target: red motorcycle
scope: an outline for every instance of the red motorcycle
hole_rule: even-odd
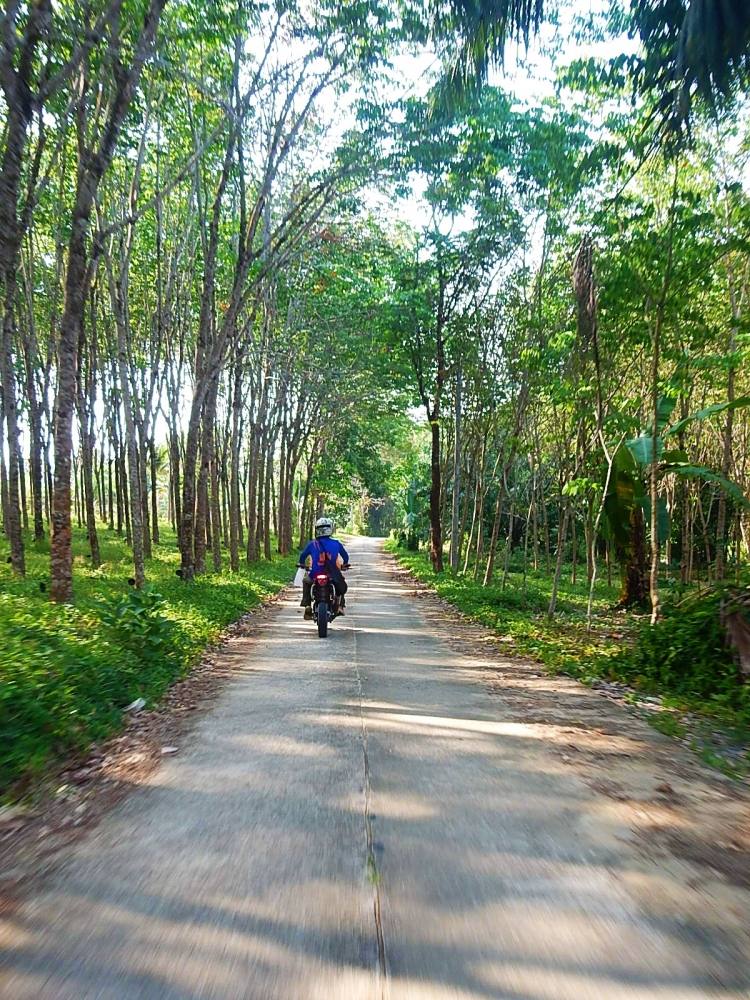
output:
[[[328,634],[328,625],[340,614],[341,598],[337,593],[329,569],[318,569],[313,575],[311,592],[313,621],[317,624],[319,638],[326,638]],[[350,569],[350,564],[345,564],[341,570],[346,570]]]

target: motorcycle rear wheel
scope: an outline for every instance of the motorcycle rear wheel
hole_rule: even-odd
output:
[[[326,638],[328,633],[328,604],[324,601],[320,601],[317,606],[317,622],[319,638]]]

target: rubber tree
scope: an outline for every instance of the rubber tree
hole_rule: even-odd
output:
[[[75,115],[78,157],[76,166],[75,193],[70,220],[64,303],[60,327],[54,418],[54,454],[55,460],[50,563],[51,577],[50,596],[56,602],[69,602],[73,595],[72,562],[71,489],[72,426],[75,406],[78,347],[84,320],[85,306],[92,276],[89,236],[95,201],[103,178],[112,161],[122,125],[137,89],[145,63],[153,51],[159,22],[167,0],[149,0],[143,9],[143,18],[125,68],[121,63],[125,41],[121,34],[120,9],[117,5],[106,33],[107,52],[114,62],[104,62],[98,69],[98,77],[92,77],[88,57],[82,59],[82,69],[77,78]]]

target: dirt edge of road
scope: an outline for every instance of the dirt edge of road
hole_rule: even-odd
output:
[[[657,883],[666,909],[691,921],[697,906],[712,908],[717,925],[723,922],[734,931],[735,942],[744,940],[746,957],[750,955],[750,794],[745,786],[703,765],[691,751],[651,728],[642,718],[571,678],[548,673],[542,665],[514,654],[495,633],[463,616],[458,609],[415,578],[391,555],[384,552],[393,578],[418,599],[423,616],[436,628],[451,627],[448,641],[470,671],[482,663],[484,681],[501,702],[503,715],[541,730],[564,770],[572,769],[601,800],[592,822],[607,828],[607,833],[627,842],[635,862],[618,875],[628,892],[651,909],[653,888]]]

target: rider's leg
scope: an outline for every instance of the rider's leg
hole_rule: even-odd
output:
[[[302,585],[302,595],[301,606],[306,607],[311,607],[311,597],[312,581],[305,574]]]

